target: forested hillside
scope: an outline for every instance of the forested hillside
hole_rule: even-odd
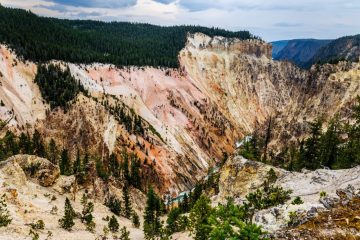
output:
[[[178,65],[177,54],[184,47],[187,33],[201,32],[211,36],[218,35],[226,37],[236,37],[242,39],[255,38],[247,31],[232,32],[216,28],[209,28],[197,26],[182,26],[164,27],[147,24],[132,23],[124,22],[112,22],[108,23],[97,21],[69,20],[64,20],[51,18],[39,17],[32,13],[24,10],[7,8],[0,6],[0,42],[8,44],[11,48],[15,49],[17,54],[27,59],[34,61],[46,61],[54,59],[80,63],[90,63],[94,62],[111,63],[118,65],[156,66],[177,67]]]
[[[336,63],[343,60],[355,62],[358,61],[360,54],[360,33],[359,35],[349,36],[342,37],[333,41],[319,49],[313,57],[309,61],[307,64],[308,68],[313,64],[318,63],[322,64],[327,63]]]

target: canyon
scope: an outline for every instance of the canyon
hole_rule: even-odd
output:
[[[60,108],[51,109],[34,81],[37,71],[37,63],[25,61],[4,44],[0,48],[0,98],[3,104],[0,108],[0,119],[7,122],[5,129],[19,133],[23,131],[32,133],[36,128],[46,143],[53,138],[59,147],[69,149],[71,157],[75,158],[77,150],[97,155],[102,160],[112,153],[119,155],[125,150],[135,153],[141,159],[142,186],[152,185],[161,196],[168,195],[175,197],[181,192],[192,189],[195,185],[207,176],[209,170],[223,159],[224,155],[232,155],[236,150],[236,144],[256,130],[265,130],[271,118],[273,127],[269,148],[276,153],[289,143],[305,138],[311,122],[321,115],[325,120],[324,126],[334,116],[351,121],[350,109],[360,91],[360,62],[341,62],[334,64],[315,65],[309,70],[303,70],[288,62],[276,61],[271,59],[272,45],[260,40],[242,40],[217,36],[211,37],[201,33],[188,34],[186,45],[178,54],[179,68],[151,67],[121,67],[104,63],[78,64],[53,60],[52,63],[68,69],[89,93],[80,93],[74,98],[66,111]],[[59,199],[52,204],[58,205],[63,201],[65,192],[58,191],[56,186],[71,181],[70,177],[60,176],[55,186],[48,189],[27,178],[17,164],[12,164],[10,159],[7,167],[0,166],[0,178],[5,192],[25,198],[35,206],[28,206],[33,218],[51,210],[43,207],[48,199],[42,195],[55,194]],[[283,179],[278,181],[284,188],[296,190],[294,196],[306,195],[307,207],[316,205],[319,192],[326,189],[333,196],[337,188],[328,186],[331,179],[349,177],[353,186],[359,188],[359,168],[342,172],[320,171],[310,174],[293,174],[281,169],[276,170]],[[229,196],[243,197],[246,193],[254,189],[269,166],[257,165],[237,156],[232,156],[220,171],[220,192],[213,201],[221,202]],[[145,128],[143,133],[130,132],[112,109],[119,104],[133,117],[139,117]],[[297,189],[294,185],[303,180],[303,187],[318,175],[327,176],[326,180],[316,185],[310,194],[301,187]],[[135,208],[140,213],[144,210],[143,193],[134,190],[133,195]],[[98,193],[98,206],[105,198],[101,194],[102,185],[100,180],[91,190]],[[16,213],[16,206],[23,210],[27,206],[13,197],[10,210]],[[135,228],[130,231],[134,239],[143,239],[142,232]],[[105,207],[98,207],[98,220],[107,214]],[[23,214],[18,213],[16,221],[19,226],[26,222]],[[281,223],[275,222],[272,227],[268,224],[267,230],[276,231]],[[14,173],[22,182],[11,182]],[[131,223],[124,219],[121,223],[130,228]],[[343,188],[349,182],[345,182],[336,187]],[[25,232],[15,232],[13,236],[20,236]],[[81,235],[86,230],[78,229],[77,234]],[[32,191],[38,196],[29,199]],[[291,210],[283,208],[284,216]],[[115,183],[112,191],[117,192]],[[53,223],[51,230],[56,231]],[[248,176],[248,171],[255,176]],[[99,224],[97,231],[101,231]]]

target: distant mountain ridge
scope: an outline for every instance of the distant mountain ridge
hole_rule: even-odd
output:
[[[329,44],[325,45],[317,51],[307,64],[307,68],[308,67],[315,63],[325,63],[329,62],[331,63],[335,63],[341,60],[345,60],[353,62],[357,62],[359,60],[360,52],[360,34],[352,36],[346,36],[335,40],[330,42]]]
[[[313,64],[336,63],[342,60],[356,62],[359,60],[360,52],[360,34],[356,35],[343,37],[333,40],[304,39],[283,40],[271,42],[273,47],[272,56],[274,60],[286,60],[292,62],[302,68],[310,68]]]
[[[279,52],[288,44],[289,40],[281,40],[279,41],[271,42],[271,43],[273,47],[272,54],[273,52],[273,58],[278,56]]]
[[[308,63],[317,52],[320,48],[331,42],[332,40],[305,39],[304,39],[296,39],[292,40],[284,40],[280,41],[272,42],[273,46],[273,59],[278,60],[287,60],[292,62],[301,67],[304,67],[308,65]]]

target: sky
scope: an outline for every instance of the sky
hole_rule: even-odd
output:
[[[304,38],[332,39],[347,35],[360,34],[360,0],[250,0],[0,0],[1,5],[30,10],[38,15],[72,19],[90,19],[108,21],[120,21],[143,22],[166,26],[187,24],[219,27],[234,31],[241,30],[247,30],[267,41],[271,41],[287,39]]]

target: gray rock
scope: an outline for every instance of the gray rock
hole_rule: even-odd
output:
[[[327,209],[333,208],[339,201],[337,198],[329,197],[328,196],[323,198],[322,198],[319,200],[322,205],[323,203],[323,206]]]

